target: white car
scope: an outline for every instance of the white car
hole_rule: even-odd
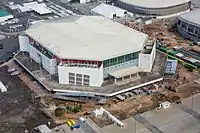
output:
[[[83,117],[80,117],[79,120],[81,122],[85,122],[87,120]]]

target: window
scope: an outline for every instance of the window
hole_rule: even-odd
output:
[[[82,81],[82,77],[76,77],[76,81]]]
[[[74,85],[75,83],[75,81],[73,80],[69,80],[69,84]]]
[[[69,73],[69,84],[75,84],[75,73]]]
[[[131,57],[132,60],[136,58],[135,55],[135,53],[133,53],[132,52]]]
[[[194,31],[195,26],[191,25],[188,25],[188,32],[193,33]]]
[[[82,82],[76,81],[76,85],[82,85]]]
[[[49,59],[53,58],[53,55],[50,51],[43,49],[43,54],[49,58],[51,58]]]
[[[139,57],[139,52],[136,52],[134,55],[135,58],[133,59],[138,59]]]
[[[110,59],[106,60],[102,63],[104,63],[104,68],[107,67],[108,67],[119,64],[133,60],[137,59],[138,57],[139,52],[135,52],[137,53],[132,53],[125,55]]]
[[[193,33],[193,30],[189,28],[188,27],[188,31],[192,33]]]
[[[129,55],[125,55],[125,61],[129,61],[132,60],[132,54],[127,54]]]
[[[82,74],[76,74],[76,77],[82,77]]]
[[[118,64],[117,59],[118,58],[113,58],[113,65],[114,65]]]
[[[114,65],[114,59],[113,57],[110,61],[110,64],[111,66]]]
[[[187,29],[187,25],[186,27],[187,24],[184,22],[182,22],[182,26],[180,26],[184,29]]]
[[[89,79],[91,77],[88,75],[84,75],[84,79]]]
[[[82,85],[82,74],[76,74],[76,85]]]
[[[120,56],[119,58],[118,56],[118,63],[122,63],[125,62],[124,56]]]
[[[108,65],[107,60],[103,61],[103,67],[107,67]]]
[[[69,73],[70,78],[71,77],[75,77],[75,73]]]
[[[178,19],[178,25],[182,24],[181,23],[180,19],[179,21]]]
[[[195,32],[196,35],[200,35],[200,28],[198,27],[196,27]]]
[[[85,85],[89,86],[90,80],[90,76],[88,75],[84,75],[83,78],[83,85]]]

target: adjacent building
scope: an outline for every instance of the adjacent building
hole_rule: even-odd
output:
[[[178,17],[177,29],[178,33],[186,39],[196,42],[200,42],[200,16],[199,18],[200,13],[200,9],[195,9],[197,10],[193,10],[189,12],[183,14]]]
[[[115,17],[125,17],[125,16],[127,12],[127,11],[118,7],[111,5],[103,3],[99,5],[91,10],[91,11],[103,16],[107,18],[112,19]]]
[[[10,14],[6,11],[2,9],[0,9],[0,23],[8,20],[14,18],[14,16]]]
[[[103,82],[107,80],[112,80],[116,82],[122,81],[133,77],[137,77],[137,73],[142,72],[151,72],[156,54],[155,41],[149,41],[147,35],[143,33],[101,16],[68,16],[70,17],[56,20],[49,20],[41,21],[30,26],[30,28],[23,34],[19,36],[20,50],[27,53],[32,60],[51,75],[56,76],[59,84],[67,85],[90,86],[94,86],[98,87],[102,86]]]
[[[34,12],[40,15],[42,15],[51,14],[52,12],[47,6],[45,3],[39,3],[35,1],[33,2],[29,2],[20,4],[16,4],[13,2],[9,2],[9,4],[7,6],[12,10],[16,10],[20,13],[23,12]]]
[[[184,12],[190,9],[191,5],[191,1],[189,0],[116,0],[116,5],[131,12],[139,14],[154,16],[156,17],[161,16],[167,16]]]

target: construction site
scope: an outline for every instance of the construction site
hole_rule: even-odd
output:
[[[156,108],[161,103],[166,101],[173,102],[177,102],[185,98],[200,92],[200,84],[195,80],[199,79],[199,69],[195,69],[192,71],[179,62],[177,66],[176,74],[170,75],[165,75],[164,80],[160,82],[155,85],[151,85],[124,93],[119,96],[115,96],[108,99],[102,103],[95,99],[83,99],[84,103],[79,102],[54,100],[49,100],[51,97],[46,98],[51,102],[47,103],[52,106],[52,102],[57,105],[63,106],[81,106],[83,110],[78,113],[67,113],[63,116],[64,120],[68,118],[72,118],[76,119],[80,116],[85,115],[89,117],[92,110],[94,110],[97,108],[103,107],[110,112],[115,116],[121,120],[123,120],[129,117],[134,113],[140,113]],[[194,50],[200,52],[200,47],[195,45],[191,45],[192,42],[185,40],[177,34],[175,29],[176,19],[169,18],[171,19],[159,20],[158,22],[157,20],[151,24],[142,26],[144,32],[151,37],[161,41],[167,48],[172,49],[175,47],[182,47],[188,50]],[[105,126],[112,123],[112,121],[108,120],[107,117],[92,117],[90,118],[98,124],[101,127]],[[150,90],[155,90],[149,93],[148,93],[145,89]],[[51,114],[54,114],[53,110]],[[137,26],[133,28],[137,28]]]
[[[106,117],[95,117],[92,115],[92,111],[98,108],[103,107],[120,120],[123,120],[129,117],[134,113],[140,113],[156,108],[161,103],[167,101],[171,103],[180,101],[180,100],[200,92],[200,86],[197,80],[199,79],[199,69],[190,69],[184,66],[184,63],[179,62],[176,69],[176,73],[171,75],[167,74],[165,75],[163,80],[155,84],[136,89],[129,92],[126,92],[116,96],[110,97],[100,97],[82,96],[78,98],[74,98],[66,99],[59,97],[52,93],[37,92],[36,98],[40,99],[40,103],[43,111],[55,121],[55,123],[63,123],[70,119],[77,119],[82,116],[88,117],[94,121],[99,127],[103,127],[112,123],[114,123]],[[199,46],[193,45],[191,41],[185,40],[176,33],[174,19],[172,20],[164,20],[156,21],[151,24],[142,26],[144,32],[148,34],[152,38],[156,37],[156,39],[162,41],[166,48],[172,49],[175,47],[183,47],[184,49],[191,50],[193,49],[200,52]],[[45,89],[35,81],[31,81],[32,77],[26,72],[21,69],[17,64],[13,62],[14,67],[22,71],[19,76],[33,91],[40,90]],[[55,116],[55,110],[61,109],[61,114],[59,113]]]
[[[39,29],[43,26],[43,22],[37,27],[29,28],[30,32],[25,35],[23,33],[20,37],[28,37],[23,40],[32,40],[28,43],[33,50],[21,50],[8,62],[3,62],[0,66],[0,120],[0,128],[0,132],[15,133],[32,131],[36,127],[42,124],[46,124],[49,128],[53,128],[58,125],[62,124],[68,128],[65,132],[83,133],[79,130],[81,122],[81,127],[84,132],[95,133],[94,129],[87,128],[97,124],[97,130],[104,129],[111,125],[115,125],[121,129],[125,129],[126,125],[124,121],[133,117],[137,121],[137,115],[145,115],[154,110],[158,110],[164,106],[163,104],[183,105],[184,100],[192,97],[192,108],[194,105],[193,96],[197,95],[200,91],[200,45],[196,42],[184,39],[177,31],[178,18],[174,17],[159,19],[153,17],[129,15],[125,9],[121,10],[121,17],[113,14],[106,16],[93,10],[94,15],[101,14],[101,17],[94,18],[87,16],[80,18],[74,13],[55,4],[50,1],[46,1],[47,5],[53,14],[43,16],[49,19],[45,25],[55,25],[54,18],[62,17],[56,21],[56,26],[51,29],[47,26],[46,29]],[[68,37],[74,33],[76,35],[71,37],[82,39],[87,42],[90,38],[98,37],[90,42],[95,43],[106,39],[114,41],[107,44],[102,43],[96,44],[97,49],[86,49],[91,51],[86,53],[85,60],[81,52],[77,52],[66,51],[67,47],[53,49],[57,41],[58,36],[54,39],[54,31],[52,38],[46,34],[55,28],[59,27],[57,35],[64,39],[63,34],[59,34],[62,31],[64,24],[58,27],[58,23],[62,24],[64,21],[72,23],[76,20],[74,28],[71,23],[67,28],[72,28],[73,33],[67,33]],[[140,53],[153,55],[151,51],[155,51],[156,55],[152,62],[145,66],[151,67],[149,72],[138,68]],[[90,30],[82,32],[89,33],[92,26],[96,26],[98,24],[104,26],[110,24],[109,28],[103,27],[98,31],[101,35],[105,34],[105,38],[100,38],[98,33],[95,37],[90,37],[95,33],[91,33],[87,36],[80,33],[80,28],[85,26]],[[46,40],[52,42],[52,48],[48,42],[41,45],[28,34],[36,35],[36,39],[42,39],[40,35],[44,35],[44,30],[48,30],[45,34]],[[139,45],[145,45],[144,49],[140,49],[129,51],[133,47],[132,43]],[[122,31],[125,26],[134,29],[134,32],[127,32],[123,37]],[[116,45],[118,46],[118,56],[111,58],[111,51],[113,52]],[[108,39],[105,31],[112,34],[121,32],[114,38]],[[119,29],[114,27],[114,25],[119,23],[124,27],[119,30],[113,31],[109,29]],[[140,41],[148,39],[153,41],[153,45],[148,45],[148,42]],[[95,123],[90,125],[84,124],[85,119]],[[59,66],[62,70],[60,73],[60,78],[56,70]],[[126,48],[123,57],[120,53],[125,46]],[[64,20],[63,16],[71,16],[71,19]],[[97,57],[100,50],[104,58]],[[64,133],[58,131],[55,127],[52,132]],[[105,49],[98,47],[102,44],[105,44]],[[126,66],[136,65],[127,69],[122,67]],[[76,33],[75,31],[78,22],[80,25]],[[138,42],[128,42],[134,38]],[[68,53],[73,53],[68,57],[63,57]],[[114,47],[107,48],[109,44],[115,45]],[[32,57],[35,56],[35,60],[29,57],[32,51]],[[90,25],[90,19],[96,21]],[[115,68],[122,68],[124,71],[119,71]],[[194,117],[199,121],[200,115],[196,113],[199,118]],[[46,69],[44,63],[42,61],[47,62]],[[47,66],[56,63],[56,66]],[[104,133],[114,132],[109,130]],[[101,4],[102,8],[107,4]],[[99,133],[103,133],[103,131],[95,131]],[[83,48],[89,47],[85,44]],[[118,62],[120,57],[124,58]],[[111,10],[113,5],[109,5]],[[120,45],[125,43],[130,45]],[[79,47],[75,50],[83,49]],[[61,55],[65,55],[60,57],[56,55]],[[109,58],[105,57],[107,53]],[[70,69],[74,67],[79,69]],[[71,43],[77,42],[72,40]],[[65,40],[62,41],[65,45]],[[29,48],[25,46],[24,49]],[[77,128],[78,130],[72,130]]]
[[[57,124],[65,123],[70,119],[74,119],[76,120],[83,116],[92,120],[100,127],[103,127],[113,123],[111,120],[104,116],[100,116],[96,117],[92,115],[92,111],[98,108],[102,107],[108,111],[120,120],[128,119],[132,114],[137,113],[142,113],[155,108],[161,103],[167,101],[171,103],[180,101],[180,100],[195,94],[199,93],[200,89],[200,85],[195,80],[199,78],[199,74],[195,71],[191,72],[181,64],[178,64],[177,71],[175,75],[168,76],[163,81],[156,85],[151,85],[128,92],[119,95],[114,97],[109,98],[105,98],[100,101],[100,98],[82,97],[78,100],[73,101],[72,99],[68,100],[64,100],[54,99],[54,94],[45,92],[43,87],[32,78],[28,73],[23,70],[14,62],[13,62],[8,65],[13,68],[13,67],[17,68],[20,72],[19,78],[32,89],[35,93],[32,97],[33,100],[37,99],[37,101],[39,100],[40,105],[43,112],[52,119]],[[154,90],[150,92],[146,90]]]
[[[112,123],[114,123],[106,117],[100,116],[101,117],[96,117],[92,115],[92,111],[98,108],[102,107],[108,111],[120,120],[123,120],[129,117],[134,113],[140,113],[156,108],[161,103],[167,101],[171,103],[180,101],[180,100],[195,94],[199,93],[200,89],[200,85],[197,81],[199,78],[199,68],[192,70],[185,66],[184,62],[179,62],[176,69],[175,74],[165,74],[164,78],[162,81],[126,92],[118,95],[117,96],[107,97],[88,95],[90,94],[84,95],[71,97],[63,93],[59,94],[59,93],[46,92],[43,86],[38,82],[33,80],[31,76],[19,66],[18,66],[16,62],[13,62],[8,65],[11,68],[15,68],[20,71],[20,75],[18,75],[23,82],[29,86],[36,94],[32,99],[39,99],[43,112],[47,114],[51,118],[58,124],[67,122],[68,119],[77,119],[82,116],[87,117],[93,120],[99,127],[103,127]],[[156,38],[160,42],[168,49],[173,49],[176,47],[182,47],[187,50],[194,50],[200,52],[200,47],[192,44],[192,42],[185,40],[177,34],[175,29],[176,19],[155,20],[152,24],[144,25],[135,25],[131,27],[140,30],[149,35],[150,38]],[[167,55],[167,53],[162,52]]]
[[[14,69],[20,72],[16,75],[31,89],[31,101],[37,101],[38,105],[45,114],[53,120],[53,123],[58,124],[66,123],[70,119],[78,120],[80,117],[84,117],[90,119],[94,122],[101,128],[114,123],[113,121],[106,116],[94,116],[93,111],[102,107],[109,112],[114,116],[121,121],[126,119],[130,117],[134,114],[142,113],[156,108],[162,103],[167,101],[171,103],[175,102],[179,103],[183,99],[196,94],[200,92],[199,75],[199,69],[198,64],[188,65],[191,66],[196,65],[196,67],[190,67],[186,66],[187,63],[191,64],[191,62],[187,62],[180,59],[179,63],[178,63],[174,74],[164,74],[164,78],[160,81],[152,84],[141,87],[113,96],[109,97],[97,96],[91,94],[87,94],[77,95],[72,97],[66,93],[50,92],[46,91],[44,87],[38,82],[21,67],[14,61],[7,64],[8,68],[16,68]],[[176,20],[174,19],[172,20],[167,19],[163,20],[157,20],[151,24],[145,25],[135,25],[131,27],[142,31],[147,34],[148,34],[150,38],[156,38],[160,44],[161,42],[163,47],[167,48],[168,50],[178,48],[180,47],[183,48],[178,50],[182,52],[187,50],[200,53],[200,47],[187,40],[185,40],[177,34],[175,28]],[[161,49],[160,52],[164,55],[168,56],[168,58],[177,59],[168,55],[169,53]]]

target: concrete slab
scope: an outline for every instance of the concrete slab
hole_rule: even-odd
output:
[[[192,96],[183,100],[182,103],[183,105],[187,107],[192,109],[197,112],[200,113],[200,101],[199,103],[200,99],[200,94],[198,94],[193,96]]]
[[[142,116],[138,114],[134,115],[133,114],[133,118],[142,124],[148,129],[152,132],[155,133],[165,133],[163,132],[155,126],[153,125],[149,122]]]
[[[149,122],[153,125],[155,126],[163,132],[166,133],[196,133],[200,131],[200,125],[199,121],[190,114],[186,112],[174,104],[173,106],[168,109],[156,111],[156,110],[151,111],[143,113],[142,116]]]
[[[132,117],[130,118],[129,118],[125,120],[121,121],[125,124],[125,127],[123,128],[118,127],[116,124],[112,124],[102,128],[102,132],[105,133],[135,133],[136,130],[136,133],[152,133],[140,123],[137,121],[135,121]]]

